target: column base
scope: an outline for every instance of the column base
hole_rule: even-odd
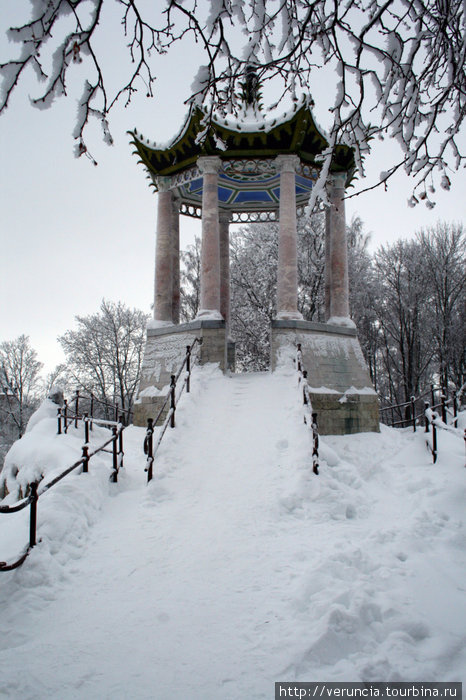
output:
[[[348,317],[341,317],[333,316],[328,319],[327,324],[337,326],[356,329],[356,325],[352,319]]]
[[[277,320],[294,320],[299,321],[303,320],[303,315],[298,311],[279,311],[276,316]]]
[[[224,320],[222,315],[219,310],[214,310],[200,309],[196,316],[196,320],[211,320],[222,321]]]

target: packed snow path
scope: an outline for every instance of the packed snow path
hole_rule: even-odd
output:
[[[104,484],[100,513],[90,495],[80,494],[83,516],[79,537],[73,537],[75,526],[47,549],[44,542],[35,549],[23,569],[4,578],[2,633],[0,640],[1,693],[10,698],[215,699],[272,698],[275,680],[459,680],[466,665],[465,637],[463,525],[464,481],[462,446],[449,437],[447,457],[434,469],[418,435],[384,430],[383,434],[324,439],[322,476],[312,475],[310,435],[303,425],[293,376],[284,374],[223,377],[204,371],[177,414],[177,429],[168,433],[155,460],[155,479],[146,487],[141,448],[143,429],[126,430],[125,472],[118,485]],[[75,484],[100,483],[92,474],[72,477]],[[66,528],[68,509],[64,507],[55,525]]]

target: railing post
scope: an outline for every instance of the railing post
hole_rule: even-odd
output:
[[[113,438],[112,443],[112,463],[113,471],[109,480],[113,483],[117,483],[118,479],[118,464],[117,445],[117,441],[118,437],[117,432],[117,426],[113,426],[112,429]]]
[[[305,389],[307,382],[307,370],[303,370],[302,372],[303,382],[303,404],[306,405],[307,405],[308,402]]]
[[[89,454],[88,445],[84,445],[82,448],[82,458],[83,460],[82,473],[88,473],[89,458]]]
[[[313,459],[313,473],[317,475],[319,474],[318,449],[319,445],[318,427],[317,420],[317,413],[312,411],[312,419],[313,441],[313,451],[312,455]]]
[[[148,425],[147,428],[146,437],[144,443],[144,451],[147,456],[147,463],[146,470],[148,475],[147,482],[151,481],[153,477],[153,419],[149,418],[147,420]]]
[[[456,388],[453,393],[453,423],[454,427],[458,427],[457,424],[458,404],[457,397],[457,393]]]
[[[437,431],[436,426],[434,421],[432,421],[432,445],[433,463],[435,464],[437,460]]]
[[[77,430],[78,426],[78,422],[79,404],[79,389],[77,389],[75,393],[76,393],[75,400],[75,427]]]
[[[187,373],[186,382],[186,392],[189,393],[190,391],[190,386],[191,364],[191,350],[190,346],[186,346],[186,357],[187,355],[186,364],[186,369]]]
[[[446,396],[444,391],[442,389],[441,399],[441,403],[442,421],[446,424],[447,424],[447,420],[446,401]]]
[[[429,431],[429,420],[427,415],[427,411],[429,408],[429,403],[427,402],[426,401],[424,405],[425,409],[425,432],[428,433]]]
[[[171,377],[170,390],[170,407],[171,411],[170,424],[171,428],[175,428],[175,421],[176,399],[175,393],[176,389],[176,377],[172,373]]]
[[[67,433],[68,425],[67,418],[67,414],[68,404],[67,399],[64,399],[64,431],[66,435]]]
[[[62,419],[61,408],[60,406],[57,410],[58,429],[58,435],[61,435],[62,433]]]
[[[436,402],[435,401],[435,389],[433,384],[430,385],[431,395],[431,406],[434,407]]]
[[[120,417],[120,427],[118,435],[118,444],[119,464],[119,468],[123,467],[123,459],[124,455],[123,444],[123,430],[124,428],[123,417]]]
[[[93,422],[92,420],[94,416],[94,395],[91,391],[90,410],[90,415],[91,419],[90,428],[91,432],[93,429]]]
[[[415,398],[416,397],[412,396],[410,397],[411,413],[413,430],[415,433],[416,429],[416,425],[415,406]]]
[[[88,444],[90,440],[89,429],[89,424],[88,413],[85,413],[84,416],[85,437],[85,443]]]
[[[38,483],[33,481],[30,485],[30,525],[29,548],[33,548],[36,544],[37,513],[37,505],[38,497],[37,493]]]
[[[299,373],[302,371],[301,358],[301,343],[298,343],[297,346],[297,369]]]

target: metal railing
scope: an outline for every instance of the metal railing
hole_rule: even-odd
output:
[[[190,392],[190,383],[192,367],[192,353],[196,346],[202,345],[202,338],[195,338],[191,346],[186,346],[186,354],[182,364],[176,374],[171,374],[170,389],[155,419],[149,418],[144,443],[144,452],[147,457],[145,470],[147,473],[147,482],[151,481],[153,477],[153,466],[156,453],[160,445],[168,427],[175,428],[175,418],[176,408],[183,391]],[[162,416],[169,403],[169,407],[167,415],[154,444],[154,427]],[[186,368],[185,375],[181,384],[181,388],[177,395],[176,391],[178,382],[182,372]]]
[[[10,564],[0,561],[0,572],[13,570],[21,565],[37,542],[36,534],[37,526],[37,500],[66,476],[82,465],[82,473],[88,473],[90,459],[100,452],[110,452],[112,456],[112,471],[110,477],[111,482],[116,483],[118,479],[118,473],[123,464],[123,435],[124,425],[120,422],[108,421],[101,419],[92,419],[98,424],[112,427],[112,436],[93,451],[89,452],[89,428],[91,419],[86,416],[78,419],[84,422],[85,443],[82,448],[82,457],[50,481],[34,481],[29,486],[29,494],[20,501],[12,505],[0,505],[0,514],[8,514],[17,512],[30,505],[29,532],[29,542],[24,552],[18,560]],[[112,450],[105,449],[112,443]]]
[[[317,419],[317,413],[313,411],[308,382],[307,379],[307,371],[303,368],[301,344],[297,344],[297,354],[296,361],[299,381],[299,385],[302,390],[304,417],[304,423],[309,426],[312,433],[312,438],[313,450],[312,455],[313,471],[317,476],[319,473],[319,437]]]
[[[74,395],[71,399],[64,399],[64,403],[62,408],[62,412],[64,431],[66,434],[68,426],[74,421],[76,428],[80,413],[80,409],[83,416],[85,412],[91,419],[98,418],[103,420],[101,416],[96,415],[96,410],[99,406],[104,408],[106,416],[113,415],[114,420],[118,422],[124,422],[127,426],[131,421],[133,409],[125,409],[121,408],[118,402],[111,403],[98,398],[92,393],[88,396],[82,393],[77,389]],[[83,411],[83,405],[88,409]],[[72,409],[74,403],[74,411]],[[91,423],[91,431],[92,429],[92,421]]]
[[[425,399],[429,396],[431,400],[430,408],[433,410],[441,410],[442,421],[447,424],[449,415],[451,419],[451,424],[457,425],[458,407],[457,391],[453,392],[451,397],[447,400],[447,392],[443,387],[431,385],[430,389],[417,397],[412,396],[408,401],[379,408],[380,418],[381,422],[392,427],[412,427],[416,432],[416,425],[422,423],[425,413]],[[391,418],[384,415],[390,412]],[[402,419],[403,408],[405,415]]]
[[[432,431],[432,438],[426,436],[426,446],[432,455],[433,463],[436,463],[438,455],[438,442],[437,429],[440,428],[442,430],[454,433],[459,438],[463,437],[465,448],[466,450],[466,429],[463,430],[463,434],[457,427],[457,412],[452,422],[454,425],[447,423],[446,417],[447,413],[443,411],[441,417],[436,410],[440,407],[445,408],[445,403],[430,407],[429,402],[425,402],[425,408],[424,412],[425,422],[425,433]]]

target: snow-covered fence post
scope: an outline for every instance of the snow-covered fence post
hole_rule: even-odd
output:
[[[415,405],[415,397],[411,395],[410,399],[411,409],[411,413],[412,421],[413,431],[416,432],[416,424]]]
[[[124,452],[123,447],[123,431],[124,427],[123,416],[120,416],[120,421],[119,419],[120,424],[118,436],[118,467],[119,469],[124,466],[123,463]]]
[[[147,459],[145,471],[147,471],[147,482],[151,481],[153,477],[153,460],[154,462],[153,453],[153,419],[149,418],[147,420],[147,429],[146,436],[144,442],[144,451],[147,456]]]
[[[78,427],[78,423],[79,415],[78,417],[79,409],[79,399],[80,393],[78,388],[75,393],[75,426],[76,430]]]
[[[93,429],[93,424],[92,419],[94,416],[94,395],[91,391],[90,404],[90,415],[91,419],[90,428],[91,432]]]
[[[188,344],[186,347],[186,392],[189,393],[190,391],[190,386],[191,364],[191,348]]]
[[[117,430],[117,426],[113,425],[112,428],[112,468],[113,470],[109,480],[113,483],[117,483],[118,479],[118,466],[117,443],[118,437]]]
[[[302,359],[301,344],[297,344],[297,355],[296,359],[299,383],[302,389],[303,415],[303,421],[309,427],[312,432],[312,461],[314,474],[319,475],[318,451],[319,445],[319,439],[317,419],[317,413],[312,410],[312,405],[307,378],[307,371],[302,368]]]
[[[437,460],[437,430],[435,422],[439,415],[432,409],[430,409],[429,405],[426,401],[425,406],[425,417],[426,423],[425,432],[429,432],[429,424],[433,425],[432,426],[432,443],[430,444],[428,439],[426,439],[426,445],[431,451],[433,459],[433,463],[435,464]]]
[[[176,385],[176,376],[172,374],[171,376],[170,389],[170,412],[171,410],[170,424],[171,428],[175,428],[175,421],[176,399],[175,395]]]
[[[36,544],[37,513],[37,505],[38,497],[37,492],[38,486],[38,482],[32,482],[30,485],[30,527],[29,548],[33,548]]]
[[[57,410],[58,431],[58,435],[61,435],[62,433],[62,410],[60,406]]]
[[[437,460],[437,431],[436,426],[434,420],[435,420],[433,417],[432,424],[432,449],[433,463],[435,464]]]
[[[444,390],[442,390],[441,397],[441,404],[442,420],[446,425],[447,423],[447,419],[446,398],[446,394]]]
[[[457,393],[456,388],[453,392],[452,402],[453,408],[453,419],[452,423],[454,427],[458,427],[457,424],[458,406]]]
[[[312,421],[313,443],[313,450],[312,454],[313,462],[313,470],[314,474],[318,475],[319,473],[318,469],[319,469],[318,455],[319,441],[318,429],[317,418],[317,413],[312,411]]]
[[[88,413],[85,413],[84,416],[85,439],[85,441],[86,446],[89,442],[90,437],[89,434],[89,422]]]
[[[65,434],[67,434],[68,424],[67,420],[68,408],[68,404],[67,399],[64,399],[64,406],[63,410],[64,418],[64,430]]]
[[[306,392],[307,380],[307,370],[303,370],[302,373],[303,394],[303,404],[307,406],[308,401]]]
[[[428,433],[429,431],[429,423],[428,414],[427,412],[429,408],[429,403],[427,402],[426,401],[424,405],[425,413],[425,432]]]
[[[89,451],[88,446],[87,444],[82,447],[82,473],[88,473],[88,467],[90,458],[89,457]]]

